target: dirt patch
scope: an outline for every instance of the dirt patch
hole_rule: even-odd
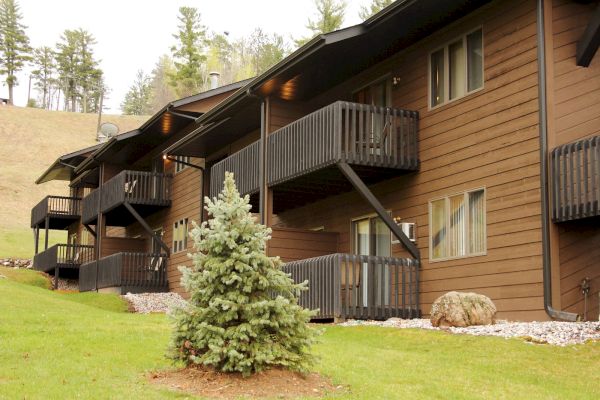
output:
[[[154,372],[149,377],[150,381],[155,384],[165,386],[172,390],[176,390],[213,399],[238,399],[242,398],[255,399],[271,398],[276,399],[293,399],[299,397],[321,397],[327,394],[344,391],[344,387],[333,385],[330,380],[315,373],[305,375],[281,369],[274,369],[258,373],[246,378],[239,374],[218,372],[207,368],[186,368],[178,370]]]

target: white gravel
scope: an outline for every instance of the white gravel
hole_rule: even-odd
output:
[[[168,292],[164,293],[146,293],[136,294],[128,293],[122,297],[128,301],[133,311],[137,313],[167,313],[173,308],[185,308],[188,304],[186,300],[182,298],[179,294],[172,292]]]
[[[520,322],[498,321],[493,325],[472,326],[463,328],[452,327],[445,329],[433,327],[428,319],[419,319],[405,320],[397,318],[392,318],[385,321],[371,321],[349,320],[338,325],[343,326],[356,326],[363,325],[401,328],[416,328],[434,330],[445,330],[457,334],[467,334],[477,336],[497,336],[505,338],[521,338],[531,343],[548,344],[562,346],[584,343],[588,341],[600,340],[600,322],[596,321],[590,322],[561,322],[557,321],[535,322]]]
[[[69,291],[79,291],[79,287],[78,280],[76,279],[69,279],[59,278],[58,283],[58,290]],[[54,285],[54,277],[51,276],[50,278],[52,282],[52,285]]]

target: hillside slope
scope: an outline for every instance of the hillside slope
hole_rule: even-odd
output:
[[[31,232],[29,228],[31,208],[48,194],[61,195],[68,194],[68,185],[64,182],[51,182],[36,186],[35,181],[57,157],[63,154],[96,144],[95,137],[98,115],[74,113],[15,107],[0,107],[0,257],[10,256],[19,257],[31,256],[33,249]],[[102,121],[115,123],[123,133],[138,127],[149,117],[104,115]]]

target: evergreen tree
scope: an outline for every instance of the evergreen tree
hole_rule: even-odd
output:
[[[261,28],[256,28],[252,34],[249,41],[249,51],[254,71],[253,70],[254,75],[258,75],[265,71],[285,57],[288,51],[285,45],[283,37],[277,34],[269,35],[263,32]]]
[[[395,0],[371,0],[371,4],[368,6],[362,6],[359,12],[359,16],[363,21],[369,18],[391,4]]]
[[[183,274],[182,283],[190,294],[189,307],[174,311],[175,326],[171,348],[173,358],[184,362],[188,365],[200,365],[209,366],[225,372],[240,372],[246,375],[272,367],[279,366],[290,369],[304,371],[311,365],[313,358],[309,351],[317,333],[306,324],[314,313],[302,308],[297,304],[297,296],[301,290],[306,290],[306,283],[297,285],[281,268],[282,262],[277,258],[265,255],[265,243],[270,237],[270,229],[256,223],[250,212],[249,197],[240,197],[231,173],[226,173],[224,188],[216,199],[206,199],[206,209],[213,218],[199,226],[195,225],[191,233],[197,252],[193,255],[194,267],[190,269],[180,267]]]
[[[43,46],[34,50],[33,63],[34,70],[32,71],[32,75],[35,80],[35,88],[40,92],[42,101],[40,106],[44,109],[49,109],[50,107],[51,88],[54,82],[54,77],[56,70],[55,52],[50,47],[46,46]]]
[[[314,37],[318,35],[326,33],[340,29],[343,23],[347,5],[344,0],[314,0],[317,14],[315,19],[309,19],[308,23],[306,26],[311,32],[311,36],[296,40],[296,43],[299,47],[303,45]]]
[[[175,73],[173,62],[169,56],[165,54],[159,58],[159,59],[151,73],[151,80],[150,84],[151,96],[150,114],[154,114],[163,108],[167,104],[177,98],[174,88],[169,84],[169,76]]]
[[[234,48],[232,44],[229,40],[227,34],[212,33],[208,42],[208,46],[207,59],[206,63],[208,72],[215,71],[220,73],[221,81],[222,84],[227,84],[231,83],[235,80],[233,74],[233,68]]]
[[[123,102],[120,107],[124,115],[149,115],[151,112],[151,78],[142,71],[144,70],[138,70],[135,81],[126,94]]]
[[[179,32],[173,36],[177,39],[178,43],[171,48],[176,72],[170,75],[171,83],[179,97],[184,97],[198,93],[202,89],[205,79],[202,67],[206,60],[203,49],[206,43],[206,29],[200,22],[200,15],[197,9],[192,7],[180,7],[178,19],[180,23],[178,26]]]
[[[25,63],[31,59],[30,55],[31,49],[29,45],[29,39],[25,32],[25,27],[21,22],[22,16],[20,13],[19,6],[15,0],[0,0],[0,75],[6,75],[5,83],[7,84],[9,95],[9,104],[13,105],[13,91],[18,82],[15,74],[23,68]]]

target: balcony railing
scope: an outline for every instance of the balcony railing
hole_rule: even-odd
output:
[[[81,199],[76,197],[54,196],[47,196],[34,207],[31,212],[31,227],[35,227],[44,223],[46,218],[78,219],[81,214]]]
[[[171,203],[171,195],[172,175],[168,174],[138,171],[133,171],[125,170],[115,176],[109,180],[100,188],[95,190],[83,199],[83,209],[82,222],[87,223],[95,219],[98,214],[98,209],[104,213],[109,211],[127,201],[129,203],[133,205],[158,206],[169,206]],[[100,201],[100,207],[98,208],[98,201]]]
[[[553,221],[561,222],[580,219],[589,217],[600,216],[600,136],[578,141],[555,148],[552,152],[551,159],[553,202]]]
[[[298,283],[308,280],[309,289],[300,295],[299,302],[304,308],[319,309],[316,319],[342,318],[365,319],[386,319],[391,317],[414,318],[419,316],[419,264],[417,260],[388,257],[365,256],[346,254],[334,254],[286,263],[283,268]]]
[[[56,268],[77,268],[83,264],[94,260],[95,256],[94,250],[94,246],[90,245],[79,245],[57,244],[40,253],[36,254],[33,261],[34,269],[46,272],[52,271]]]
[[[418,166],[418,112],[338,101],[289,124],[268,136],[267,183],[272,186],[325,167],[340,161],[354,165],[369,166],[392,169],[416,170]]]
[[[257,141],[211,167],[210,184],[210,193],[211,197],[217,196],[223,188],[225,172],[233,172],[237,187],[241,195],[252,194],[258,192],[260,187],[259,182],[259,150],[260,142]]]
[[[96,262],[88,263],[80,267],[79,282],[80,291],[87,291],[108,288],[117,288],[123,294],[130,292],[147,292],[168,291],[167,268],[168,255],[164,254],[134,253],[121,252],[102,258]],[[96,279],[96,270],[98,274]]]

